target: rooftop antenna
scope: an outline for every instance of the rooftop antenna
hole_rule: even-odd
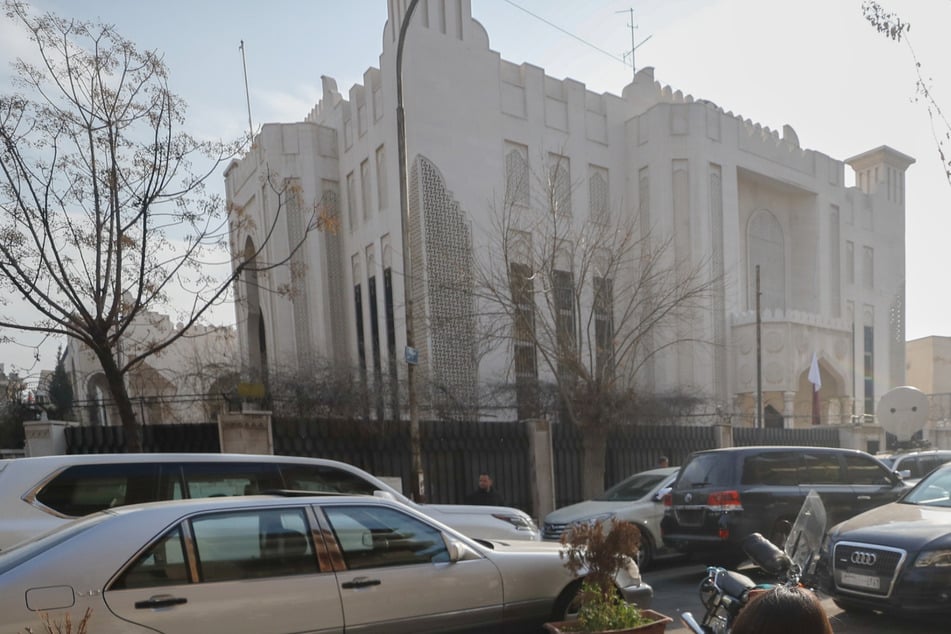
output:
[[[248,113],[249,133],[249,143],[253,142],[253,138],[254,134],[251,113],[251,109],[246,65],[244,44],[243,39],[240,42],[239,49],[241,52],[244,74],[244,78]]]
[[[636,43],[635,34],[637,27],[634,21],[634,12],[632,7],[625,11],[618,11],[615,13],[629,13],[630,17],[630,22],[628,26],[631,32],[631,47],[630,51],[624,52],[622,56],[626,60],[629,55],[632,69],[632,76],[636,79],[635,51],[638,48],[649,40],[653,36],[650,35],[639,43]]]

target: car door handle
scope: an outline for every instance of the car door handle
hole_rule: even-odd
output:
[[[171,595],[155,595],[146,600],[135,602],[133,606],[137,609],[146,609],[168,607],[187,603],[187,598],[181,597],[175,597]]]
[[[372,579],[365,577],[358,577],[348,582],[344,582],[341,584],[342,588],[349,589],[366,587],[380,585],[381,581],[378,579]]]
[[[870,500],[871,498],[871,496],[867,495],[859,495],[857,499],[860,500]]]

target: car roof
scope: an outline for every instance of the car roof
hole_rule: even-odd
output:
[[[265,454],[220,453],[119,453],[75,454],[28,457],[5,459],[0,462],[12,463],[56,465],[119,463],[134,461],[141,462],[255,462],[311,462],[351,466],[346,463],[328,459],[308,457]]]
[[[798,445],[758,445],[756,446],[750,446],[734,447],[711,449],[696,451],[692,455],[702,454],[723,453],[730,454],[757,453],[783,451],[813,451],[843,453],[854,453],[863,454],[867,453],[856,449],[834,447]]]

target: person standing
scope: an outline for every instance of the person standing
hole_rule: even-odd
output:
[[[467,496],[465,500],[465,504],[474,505],[503,506],[504,502],[502,495],[495,489],[492,477],[487,473],[484,472],[479,475],[478,488]]]
[[[669,461],[668,456],[662,455],[658,458],[657,465],[658,468],[664,468],[669,467]]]

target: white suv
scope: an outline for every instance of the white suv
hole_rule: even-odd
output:
[[[277,490],[294,490],[383,496],[401,502],[473,538],[483,539],[538,540],[539,533],[531,517],[522,511],[510,507],[416,504],[375,476],[349,464],[326,459],[265,455],[177,453],[151,454],[93,454],[53,456],[0,460],[0,549],[84,515],[107,508],[143,502],[190,498],[242,495]]]

